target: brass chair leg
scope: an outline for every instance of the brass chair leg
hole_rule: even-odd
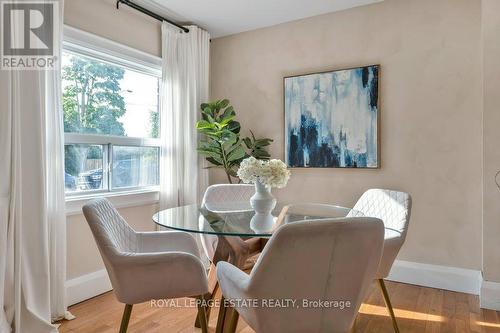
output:
[[[222,295],[221,299],[218,317],[216,328],[216,333],[222,333],[224,329],[224,325],[227,308],[225,305],[225,300],[223,296]]]
[[[209,272],[207,279],[208,279],[209,292],[205,295],[205,299],[212,301],[209,303],[213,304],[214,299],[218,289],[218,283],[216,275],[216,266],[212,263],[210,267]],[[207,322],[209,322],[210,315],[212,306],[208,306],[207,309]],[[200,328],[200,324],[197,316],[195,323],[195,327]]]
[[[393,326],[395,333],[399,333],[399,329],[397,324],[396,319],[391,302],[386,288],[385,283],[383,279],[379,279],[377,280],[382,292],[386,306],[388,310],[392,320]]]
[[[217,283],[214,288],[212,294],[207,295],[209,296],[208,299],[209,299],[211,304],[215,301],[215,297],[219,286],[218,283]],[[207,321],[209,321],[210,315],[212,308],[212,306],[208,306],[207,311]]]
[[[126,333],[127,331],[128,326],[132,310],[133,305],[129,304],[126,304],[124,310],[121,322],[120,329],[119,333]]]
[[[197,297],[198,301],[198,320],[203,333],[208,333],[208,325],[206,309],[204,302],[205,302],[205,296],[201,295]]]
[[[236,331],[236,330],[239,318],[239,313],[235,310],[237,309],[233,309],[231,316],[229,319],[228,324],[227,322],[228,327],[226,332],[231,333],[237,332]]]

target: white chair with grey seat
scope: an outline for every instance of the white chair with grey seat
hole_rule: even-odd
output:
[[[382,258],[376,276],[379,285],[382,291],[386,305],[392,320],[395,332],[398,333],[399,331],[392,305],[383,279],[389,275],[392,266],[406,238],[411,212],[412,201],[411,196],[407,193],[398,191],[383,189],[369,189],[362,195],[353,208],[353,212],[360,212],[364,215],[381,219],[385,227],[385,238]]]
[[[282,307],[244,306],[236,301],[236,309],[226,326],[228,331],[233,332],[237,325],[238,313],[257,332],[322,332],[345,333],[350,331],[362,301],[365,297],[379,265],[382,250],[384,229],[382,221],[375,218],[354,217],[350,218],[302,221],[285,224],[276,230],[264,249],[249,276],[228,262],[218,262],[217,267],[217,274],[224,299],[252,299],[261,302],[265,300],[296,300],[301,303],[297,306]],[[335,308],[333,302],[331,308],[309,308],[302,306],[302,300],[349,301],[351,307]]]
[[[107,199],[96,199],[84,205],[83,212],[90,227],[110,278],[115,295],[120,302],[126,304],[120,328],[120,333],[126,333],[133,305],[154,299],[186,297],[197,297],[202,299],[208,291],[207,279],[204,267],[199,256],[199,250],[195,240],[190,234],[182,232],[135,232],[119,214]],[[207,324],[205,307],[200,306],[204,302],[199,302],[198,316],[203,332],[207,333]]]

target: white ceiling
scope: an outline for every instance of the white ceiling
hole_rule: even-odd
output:
[[[193,23],[209,31],[213,38],[256,29],[313,16],[383,1],[384,0],[135,0],[135,2],[161,15],[182,23]]]

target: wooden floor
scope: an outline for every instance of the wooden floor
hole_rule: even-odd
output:
[[[401,333],[431,333],[500,332],[500,312],[480,309],[477,296],[403,284],[387,282],[387,286],[394,306]],[[64,321],[59,329],[61,333],[71,332],[98,333],[118,332],[119,324],[124,306],[116,301],[112,292],[110,292],[73,306],[69,309],[77,318],[72,321]],[[153,307],[149,302],[134,306],[128,333],[145,332],[149,333],[164,332],[202,332],[192,326],[196,315],[196,308],[174,307],[163,304],[167,307]],[[393,333],[392,326],[386,311],[380,291],[374,283],[371,293],[361,308],[353,332],[374,333]],[[237,332],[247,333],[254,332],[240,318]],[[214,332],[217,318],[217,311],[213,311],[210,320],[210,332]],[[178,305],[183,305],[189,299],[180,299]]]

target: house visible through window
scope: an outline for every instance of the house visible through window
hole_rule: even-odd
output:
[[[114,191],[133,190],[157,186],[159,182],[159,112],[158,108],[159,74],[152,69],[141,70],[141,66],[124,66],[123,63],[102,55],[94,57],[66,49],[63,53],[62,68],[62,92],[64,116],[65,144],[65,186],[67,195]]]

